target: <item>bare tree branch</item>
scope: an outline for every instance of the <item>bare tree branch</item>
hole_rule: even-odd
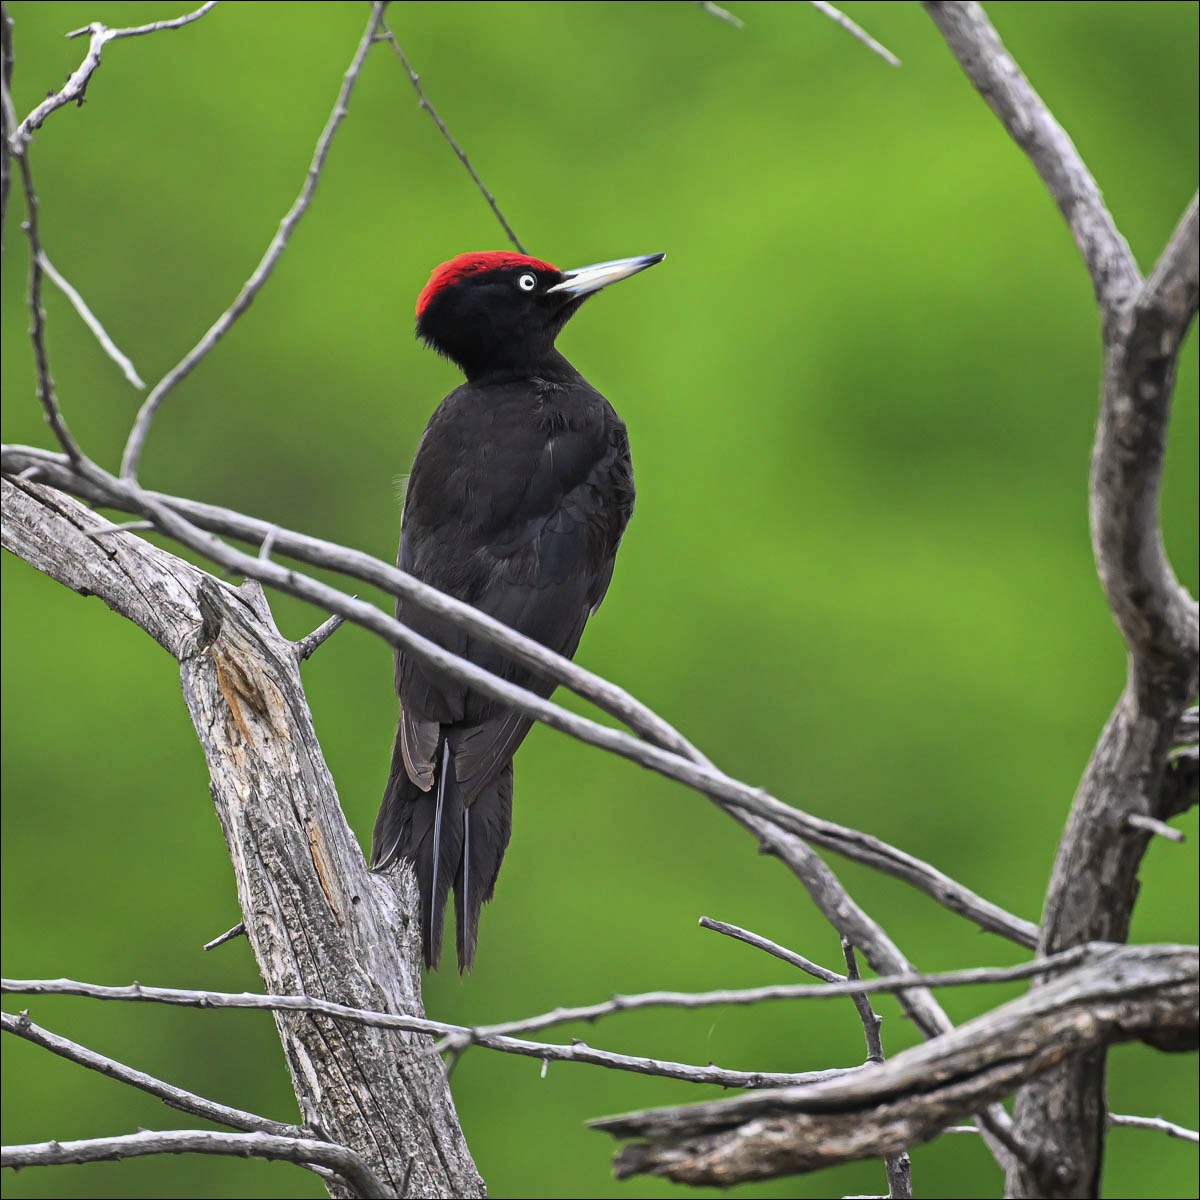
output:
[[[295,649],[297,656],[301,661],[306,660],[345,623],[345,618],[336,614],[324,622],[309,634],[295,643]]]
[[[167,1105],[187,1114],[243,1131],[256,1131],[292,1139],[309,1137],[311,1133],[298,1126],[276,1121],[242,1110],[215,1102],[152,1076],[52,1032],[34,1023],[26,1011],[16,1015],[0,1012],[0,1028],[70,1061],[154,1096]]]
[[[82,104],[91,78],[101,64],[102,51],[110,41],[181,28],[204,16],[216,6],[216,0],[209,0],[196,10],[179,18],[155,22],[135,27],[111,29],[99,23],[94,23],[68,34],[69,39],[89,35],[89,47],[83,62],[69,77],[63,88],[47,97],[15,128],[9,139],[13,155],[21,156],[32,135],[44,122],[52,112],[71,103]]]
[[[140,409],[126,444],[122,459],[121,476],[126,479],[135,479],[143,449],[158,408],[172,389],[190,373],[224,336],[249,306],[269,277],[283,253],[294,230],[310,205],[335,134],[348,112],[349,100],[380,23],[386,3],[376,2],[351,63],[345,74],[333,109],[319,138],[303,185],[258,265],[235,299],[187,355],[156,384]]]
[[[58,402],[50,369],[46,343],[45,314],[42,303],[43,259],[38,223],[38,199],[27,155],[23,148],[19,153],[14,149],[12,155],[19,162],[26,204],[26,219],[24,226],[30,249],[30,269],[28,291],[28,304],[31,315],[30,335],[34,353],[38,395],[45,418],[55,437],[71,462],[78,463],[84,456],[66,424]]]
[[[838,1081],[696,1105],[642,1112],[591,1122],[594,1127],[618,1137],[650,1139],[622,1149],[614,1164],[619,1177],[649,1173],[696,1185],[729,1185],[895,1153],[928,1140],[963,1115],[975,1112],[1086,1047],[1131,1040],[1152,1031],[1172,1034],[1171,1049],[1195,1048],[1200,1029],[1196,1008],[1200,990],[1200,964],[1196,947],[1144,946],[1120,948],[1099,962],[1088,963],[936,1039],[905,1051],[887,1062]]]
[[[739,1088],[768,1088],[839,1077],[861,1068],[844,1068],[798,1073],[730,1070],[711,1065],[699,1066],[599,1050],[577,1040],[568,1045],[531,1042],[496,1034],[490,1030],[454,1025],[421,1017],[357,1008],[306,995],[267,995],[149,987],[137,984],[119,988],[67,980],[5,980],[0,983],[0,993],[28,995],[73,995],[108,1000],[161,1003],[183,1007],[249,1009],[283,1013],[312,1013],[373,1028],[443,1036],[442,1048],[460,1050],[472,1045],[547,1062],[585,1063],[634,1073],[678,1079],[689,1082]],[[701,1007],[678,1002],[670,1007]],[[432,1047],[426,1052],[433,1058],[438,1049]]]
[[[130,358],[122,352],[109,335],[77,289],[55,268],[43,251],[40,256],[40,266],[50,279],[69,300],[106,354],[121,370],[125,377],[135,388],[144,389],[145,385]]]
[[[655,991],[631,995],[616,995],[605,1001],[586,1006],[562,1007],[534,1017],[484,1026],[475,1031],[480,1035],[528,1033],[567,1023],[592,1022],[615,1014],[649,1008],[669,1007],[691,1009],[721,1005],[744,1006],[770,1001],[821,999],[872,994],[891,994],[918,988],[974,985],[1022,980],[1069,970],[1090,959],[1103,958],[1113,946],[1078,947],[1059,956],[1007,968],[972,968],[961,971],[926,974],[914,973],[870,979],[849,980],[840,976],[826,985],[783,984],[743,989],[720,989],[704,992]],[[14,981],[0,981],[0,992],[5,992]],[[816,972],[825,970],[804,960]]]
[[[1004,911],[930,865],[863,832],[812,816],[724,774],[667,721],[622,689],[469,606],[364,553],[278,527],[223,508],[143,490],[130,491],[128,485],[91,464],[84,477],[61,456],[29,447],[0,447],[0,467],[13,476],[36,465],[45,481],[100,506],[145,513],[147,500],[177,515],[196,528],[260,545],[271,536],[273,551],[316,567],[336,571],[405,598],[508,653],[514,661],[564,685],[626,724],[651,746],[576,715],[534,694],[521,698],[521,691],[440,650],[435,663],[452,677],[482,688],[500,685],[497,698],[591,744],[611,749],[700,791],[737,817],[731,805],[758,815],[808,841],[902,879],[950,910],[1027,948],[1036,945],[1037,926]],[[319,604],[421,657],[429,645],[363,601],[347,602],[343,593],[319,584],[319,596],[302,576],[272,564],[260,568],[251,556],[217,557],[208,540],[191,544],[223,566]]]
[[[727,787],[739,798],[748,795],[752,803],[767,803],[786,817],[795,811],[721,776],[716,785],[696,781],[699,768],[614,731],[561,710],[526,689],[517,688],[448,653],[372,607],[349,599],[342,593],[269,562],[237,552],[191,525],[165,506],[155,502],[132,480],[116,480],[86,459],[79,464],[80,474],[91,483],[99,482],[117,498],[149,516],[166,533],[233,571],[270,583],[355,620],[456,678],[468,681],[477,690],[563,730],[580,731],[579,736],[674,775],[713,797]],[[722,807],[759,837],[760,843],[789,866],[834,927],[861,947],[876,971],[898,974],[912,973],[913,967],[884,932],[850,897],[837,878],[800,837],[770,821],[744,810],[744,802]],[[901,1003],[928,1037],[949,1027],[951,1023],[928,992],[920,989],[901,993]],[[36,553],[23,555],[41,569],[56,559],[43,555],[43,533],[36,520],[23,527]],[[24,505],[34,485],[23,484],[21,489],[6,484],[6,504]],[[987,1118],[997,1131],[1007,1126],[1007,1115],[998,1110]],[[77,565],[58,563],[69,579]],[[149,617],[144,628],[156,629],[158,622]]]
[[[832,20],[891,66],[898,67],[902,65],[901,60],[832,4],[822,0],[809,0],[813,7]]]
[[[1161,1132],[1171,1138],[1190,1142],[1194,1144],[1200,1144],[1200,1133],[1158,1117],[1151,1118],[1131,1115],[1110,1114],[1107,1122],[1110,1127],[1122,1127]],[[974,1127],[970,1127],[972,1132],[976,1132]]]
[[[1198,261],[1198,204],[1194,197],[1155,269],[1120,320],[1119,334],[1107,350],[1099,424],[1093,453],[1091,487],[1091,519],[1094,554],[1104,591],[1131,655],[1131,684],[1140,695],[1159,688],[1161,677],[1183,671],[1181,708],[1196,695],[1198,606],[1179,583],[1166,558],[1160,533],[1159,500],[1171,401],[1179,349],[1196,312]]]
[[[978,3],[929,1],[925,6],[968,77],[1033,163],[1071,228],[1092,280],[1104,335],[1105,353],[1100,415],[1092,457],[1090,508],[1093,549],[1099,577],[1129,653],[1129,680],[1083,775],[1056,858],[1041,924],[1039,950],[1046,954],[1092,940],[1124,941],[1128,934],[1139,865],[1151,835],[1127,820],[1137,814],[1161,822],[1178,809],[1195,774],[1169,766],[1180,717],[1195,695],[1200,672],[1199,619],[1196,603],[1179,584],[1162,549],[1159,494],[1178,350],[1197,310],[1197,203],[1193,199],[1149,281],[1145,283],[1075,146],[1019,71]],[[1007,1176],[1008,1195],[1062,1197],[1099,1194],[1105,1129],[1105,1046],[1100,1043],[1055,1069],[1016,1098],[1017,1132],[1030,1153]]]
[[[708,14],[740,30],[744,28],[744,22],[726,9],[710,0],[693,0],[696,6]]]
[[[1034,165],[1067,222],[1087,266],[1108,333],[1114,315],[1135,293],[1141,281],[1132,253],[1105,206],[1100,190],[1067,133],[1045,106],[999,38],[980,4],[962,0],[928,0],[923,4],[973,85]]]
[[[195,1153],[241,1157],[258,1157],[303,1165],[317,1163],[342,1177],[351,1187],[355,1196],[385,1200],[398,1194],[386,1186],[357,1153],[343,1146],[311,1138],[282,1137],[264,1133],[227,1133],[199,1130],[147,1131],[116,1137],[7,1146],[0,1149],[0,1166],[16,1169],[120,1160],[150,1155]]]
[[[497,219],[512,245],[522,254],[527,254],[526,249],[503,214],[493,194],[485,185],[470,161],[465,151],[452,134],[426,94],[418,74],[410,63],[395,35],[387,23],[383,20],[382,24],[384,40],[388,41],[406,72],[419,100],[419,107],[427,112],[444,139],[458,158]]]
[[[14,62],[12,39],[12,20],[8,13],[6,5],[0,3],[0,252],[4,247],[8,201],[11,183],[11,151],[10,138],[18,123],[11,95],[11,84]]]
[[[420,1014],[419,930],[406,918],[416,892],[407,873],[389,881],[368,873],[358,843],[347,826],[314,732],[292,644],[276,631],[258,585],[235,589],[127,532],[97,542],[87,532],[107,523],[60,493],[4,479],[2,542],[55,579],[97,596],[142,627],[179,661],[184,698],[208,762],[212,796],[228,845],[249,940],[269,991],[321,995],[364,1009]],[[395,1194],[408,1175],[416,1195],[481,1195],[484,1189],[467,1150],[440,1062],[423,1035],[344,1022],[315,1013],[279,1012],[276,1023],[304,1121],[360,1154]]]

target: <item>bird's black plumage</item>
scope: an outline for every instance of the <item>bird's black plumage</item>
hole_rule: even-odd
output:
[[[564,655],[573,655],[587,620],[603,599],[612,575],[614,558],[634,505],[633,472],[625,426],[611,406],[554,347],[555,337],[586,296],[661,259],[661,254],[563,272],[540,260],[503,252],[461,256],[437,268],[418,301],[417,335],[461,367],[468,379],[441,402],[420,441],[405,495],[399,567]],[[397,650],[394,676],[402,707],[391,770],[373,835],[372,866],[379,870],[399,857],[413,863],[420,889],[425,960],[433,968],[438,964],[446,901],[454,889],[459,970],[473,962],[480,908],[491,897],[510,835],[514,753],[530,727],[529,720]],[[502,677],[545,696],[554,686],[416,605],[399,600],[396,616],[411,629]]]

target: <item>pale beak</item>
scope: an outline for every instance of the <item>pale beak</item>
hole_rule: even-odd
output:
[[[600,263],[563,272],[563,281],[546,291],[548,295],[561,294],[572,297],[584,297],[611,284],[629,277],[663,260],[664,252]]]

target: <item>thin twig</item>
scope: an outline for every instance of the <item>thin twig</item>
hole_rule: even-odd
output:
[[[263,561],[270,561],[275,543],[278,535],[278,527],[272,526],[263,540],[260,546],[258,554],[259,559]]]
[[[284,251],[292,233],[310,205],[336,131],[347,114],[349,100],[382,17],[385,3],[375,2],[372,11],[351,63],[344,76],[332,111],[319,138],[302,188],[280,225],[258,265],[235,299],[187,355],[156,384],[139,411],[124,450],[120,475],[126,479],[135,479],[143,449],[154,417],[164,399],[218,343],[246,310],[271,274]]]
[[[264,1133],[228,1133],[198,1130],[174,1130],[170,1131],[143,1131],[125,1136],[7,1146],[0,1149],[0,1166],[16,1169],[111,1161],[150,1155],[195,1153],[240,1157],[257,1157],[300,1164],[317,1163],[335,1172],[350,1184],[358,1196],[383,1200],[392,1195],[359,1154],[346,1147],[310,1138],[279,1137]]]
[[[1128,813],[1125,818],[1126,826],[1142,830],[1175,843],[1181,844],[1186,841],[1186,836],[1183,832],[1160,820],[1141,813]]]
[[[902,65],[901,60],[832,4],[821,0],[809,0],[813,7],[832,20],[894,68]]]
[[[884,1055],[880,1030],[882,1018],[875,1013],[867,996],[860,993],[852,997],[864,1030],[869,1062],[880,1063],[884,1061]],[[861,978],[853,945],[843,937],[841,944],[847,971],[843,978],[848,981],[860,981]]]
[[[65,1059],[152,1095],[171,1107],[190,1115],[244,1131],[257,1131],[290,1138],[307,1137],[310,1133],[298,1126],[272,1120],[252,1113],[215,1102],[138,1070],[34,1024],[26,1012],[16,1014],[0,1013],[0,1029],[41,1047]]]
[[[454,1025],[424,1018],[355,1008],[308,996],[278,996],[150,987],[137,984],[126,987],[112,987],[64,980],[3,980],[0,991],[11,994],[40,995],[73,995],[108,1000],[152,1002],[187,1007],[248,1009],[315,1013],[371,1026],[441,1036],[449,1049],[473,1045],[544,1061],[584,1063],[628,1072],[733,1088],[772,1088],[837,1078],[862,1068],[849,1068],[797,1073],[729,1070],[712,1065],[701,1066],[627,1055],[593,1048],[578,1040],[569,1045],[538,1043],[496,1034],[490,1030]]]
[[[740,30],[744,28],[744,22],[739,18],[721,6],[708,0],[693,0],[696,6],[706,13],[727,23]]]
[[[659,991],[628,995],[615,995],[608,1000],[590,1005],[574,1007],[561,1007],[537,1016],[480,1027],[477,1032],[488,1035],[497,1034],[532,1033],[565,1023],[592,1022],[617,1013],[655,1007],[694,1009],[722,1005],[743,1006],[768,1001],[814,999],[863,994],[900,992],[918,987],[972,986],[977,984],[1018,981],[1044,974],[1056,974],[1069,969],[1094,956],[1102,956],[1113,947],[1078,947],[1059,955],[1009,968],[981,968],[933,974],[914,974],[855,981],[838,980],[823,986],[801,985],[771,985],[758,988],[716,990],[698,993]],[[0,982],[0,991],[6,990],[9,984]]]
[[[41,252],[41,265],[45,273],[70,301],[83,321],[91,331],[108,357],[120,368],[125,377],[135,388],[142,389],[146,386],[129,357],[119,349],[81,295],[67,279],[58,272],[46,255]]]
[[[27,211],[24,227],[30,246],[30,269],[28,293],[28,304],[31,315],[30,335],[34,353],[38,395],[47,423],[70,460],[78,466],[84,456],[67,426],[58,402],[50,369],[46,345],[45,314],[42,304],[43,258],[38,227],[38,199],[27,154],[14,149],[13,156],[19,161]]]
[[[741,927],[702,916],[699,921],[700,926],[762,950],[814,977],[829,983],[841,982],[845,981],[845,976],[827,969],[799,954],[758,934]]]
[[[486,186],[472,165],[465,151],[452,134],[424,91],[418,74],[410,63],[395,35],[387,23],[382,21],[384,39],[388,41],[403,66],[418,97],[420,107],[427,112],[443,137],[459,159],[502,227],[508,239],[521,254],[528,252],[501,211],[494,196]]]
[[[1161,1132],[1171,1138],[1190,1142],[1194,1144],[1200,1144],[1200,1132],[1176,1124],[1159,1117],[1144,1117],[1133,1115],[1110,1114],[1107,1118],[1107,1122],[1110,1127],[1124,1127]]]
[[[73,102],[79,105],[83,102],[90,79],[100,65],[103,48],[109,41],[180,28],[201,18],[215,7],[217,0],[209,0],[196,10],[179,18],[156,22],[136,27],[110,29],[96,22],[67,34],[68,39],[88,35],[90,39],[88,51],[82,63],[69,77],[63,88],[47,97],[16,127],[10,139],[13,155],[22,155],[33,132],[38,129],[52,112]]]
[[[14,61],[12,37],[12,20],[5,5],[0,2],[0,254],[4,247],[4,235],[7,228],[7,209],[11,183],[11,159],[12,155],[9,137],[16,130],[17,120],[10,92],[11,80]]]
[[[1200,1132],[1171,1122],[1159,1117],[1153,1118],[1121,1114],[1107,1114],[1106,1123],[1110,1128],[1131,1128],[1161,1132],[1171,1138],[1200,1144]],[[950,1134],[976,1134],[980,1131],[973,1125],[957,1125],[944,1128],[941,1133]]]
[[[912,1200],[911,1159],[906,1150],[896,1154],[888,1155],[884,1158],[889,1200]],[[885,1060],[881,1035],[882,1017],[875,1013],[867,997],[862,995],[853,998],[863,1026],[868,1049],[868,1060],[881,1063]],[[846,979],[857,980],[861,978],[853,945],[843,937],[842,942],[843,955],[847,968]]]
[[[841,944],[848,972],[843,975],[823,967],[768,939],[738,926],[701,917],[701,926],[761,949],[828,983],[837,983],[861,980],[853,945],[843,937]],[[859,993],[851,996],[863,1027],[867,1050],[867,1063],[879,1064],[885,1061],[880,1030],[882,1019],[873,1009],[866,995]],[[911,1174],[911,1160],[906,1152],[884,1158],[890,1197],[896,1200],[910,1200],[912,1195]]]
[[[89,531],[87,536],[96,539],[123,532],[134,532],[151,530],[155,528],[154,523],[150,521],[137,520],[128,522],[110,525]]]
[[[244,922],[240,922],[222,934],[203,945],[203,950],[210,951],[230,941],[242,936],[246,936],[246,928]]]
[[[324,622],[314,630],[294,644],[296,655],[302,661],[306,660],[345,623],[345,618],[336,614]]]

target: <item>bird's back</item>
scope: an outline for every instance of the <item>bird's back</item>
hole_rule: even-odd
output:
[[[613,560],[634,506],[633,471],[624,424],[601,394],[577,375],[566,381],[527,379],[488,385],[464,384],[447,397],[431,420],[416,456],[406,495],[399,565],[424,581],[471,604],[563,655],[573,654],[587,618],[601,602],[611,577]],[[397,651],[397,685],[401,699],[439,723],[481,718],[494,703],[433,675],[428,668]],[[473,640],[402,600],[397,603],[397,618],[500,676],[531,687],[536,677],[496,650]]]
[[[424,342],[459,365],[468,381],[444,399],[424,432],[409,479],[399,555],[401,568],[563,655],[573,655],[586,622],[607,593],[616,552],[634,505],[633,475],[625,426],[608,403],[555,349],[556,336],[589,296],[662,260],[662,253],[615,260],[566,271],[522,253],[487,251],[462,254],[436,267],[416,303],[416,333]],[[398,857],[411,862],[418,879],[426,963],[437,966],[446,901],[454,889],[460,970],[473,959],[480,906],[492,893],[511,830],[512,758],[532,720],[399,650],[395,666],[401,712],[389,778],[374,831],[371,866],[382,869]],[[401,598],[396,616],[413,631],[496,675],[547,697],[554,686],[448,623]]]
[[[604,397],[574,373],[566,379],[531,378],[460,386],[435,411],[418,450],[406,493],[399,567],[483,611],[563,655],[573,655],[587,620],[601,602],[611,580],[614,558],[635,503],[632,466],[625,426]],[[446,898],[455,889],[459,968],[472,963],[480,905],[491,897],[511,829],[512,759],[532,722],[399,650],[394,663],[402,716],[386,795],[376,826],[371,861],[378,867],[398,855],[413,861],[423,899],[423,931],[426,962],[437,965]],[[554,686],[448,623],[402,599],[397,601],[397,618],[418,633],[491,672],[545,696]]]

